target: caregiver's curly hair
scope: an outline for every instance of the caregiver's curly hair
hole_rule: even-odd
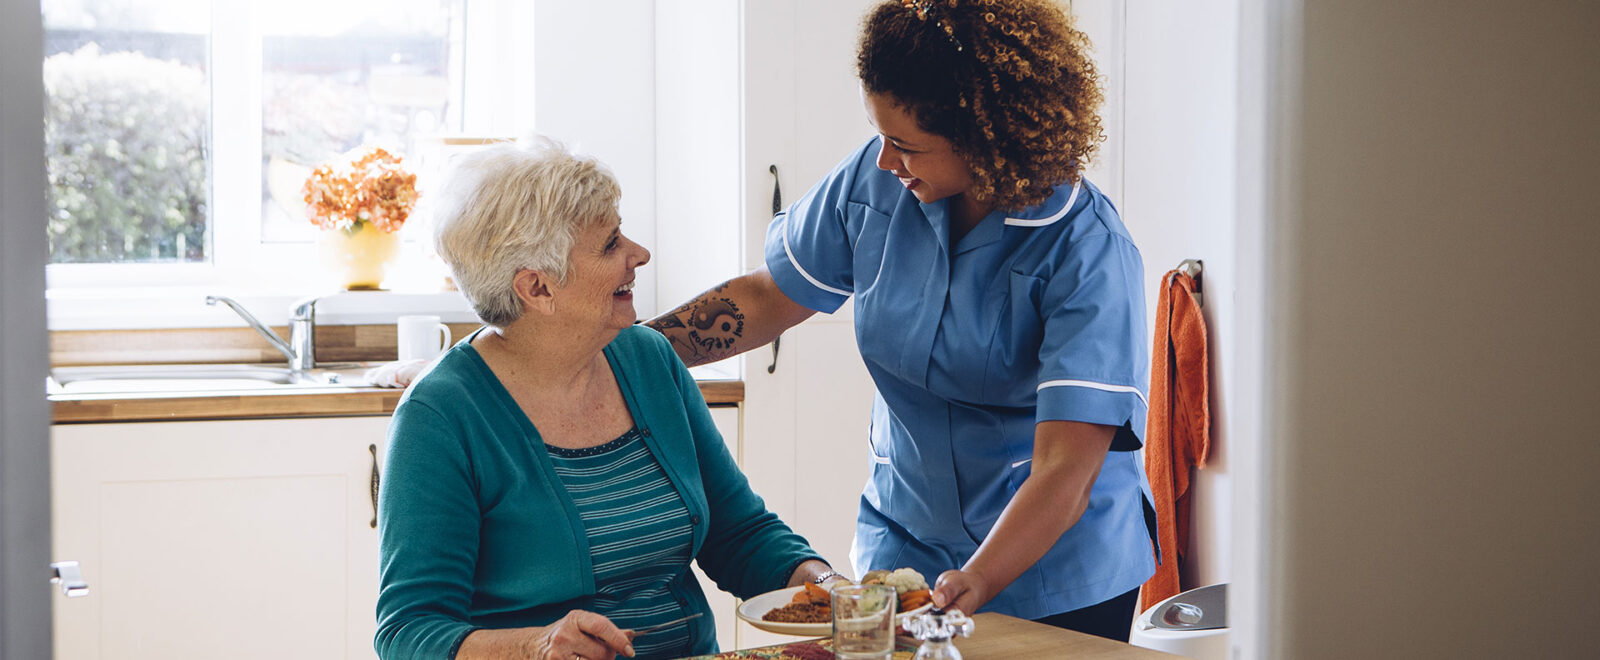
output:
[[[1089,57],[1090,43],[1063,8],[1051,0],[887,0],[868,13],[856,57],[859,77],[867,93],[885,94],[913,114],[922,130],[947,138],[974,171],[973,195],[1004,209],[1018,209],[1042,203],[1060,183],[1079,180],[1081,170],[1104,138],[1099,111],[1102,100],[1099,78]]]

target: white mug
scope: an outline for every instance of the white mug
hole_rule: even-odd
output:
[[[442,323],[440,317],[435,315],[411,315],[397,318],[397,337],[398,359],[403,361],[416,360],[431,360],[445,350],[451,343],[452,337],[448,326]]]

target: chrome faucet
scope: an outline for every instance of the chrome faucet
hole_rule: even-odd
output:
[[[318,298],[312,297],[297,301],[292,307],[289,321],[290,339],[286,342],[255,317],[235,300],[225,296],[206,296],[206,305],[214,305],[220,302],[228,306],[276,349],[286,356],[290,373],[299,377],[316,366],[314,351],[315,306]]]

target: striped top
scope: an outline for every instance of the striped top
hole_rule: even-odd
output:
[[[573,500],[587,531],[597,591],[591,608],[623,629],[639,628],[687,616],[690,610],[667,591],[670,581],[688,569],[692,544],[692,525],[686,505],[643,440],[644,433],[636,427],[620,437],[602,445],[577,450],[546,446],[555,470]],[[691,655],[688,623],[681,623],[663,630],[644,634],[633,641],[637,658],[673,658]]]

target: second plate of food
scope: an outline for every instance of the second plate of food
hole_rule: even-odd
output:
[[[818,622],[786,622],[766,621],[762,617],[770,611],[792,603],[795,595],[804,587],[791,587],[765,593],[746,600],[737,609],[738,618],[761,630],[774,633],[801,636],[821,637],[832,635],[831,619]],[[912,615],[921,613],[931,607],[930,603],[909,611],[896,613],[896,624],[903,624]]]

